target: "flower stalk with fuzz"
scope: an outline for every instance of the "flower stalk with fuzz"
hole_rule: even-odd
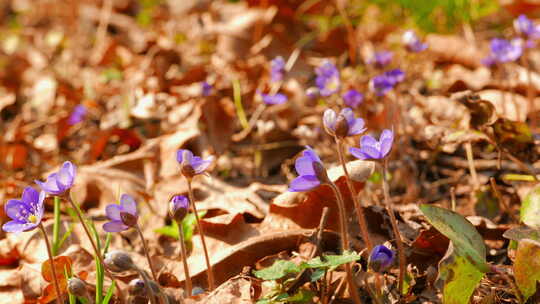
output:
[[[181,195],[177,195],[172,198],[169,204],[169,211],[170,215],[176,223],[178,227],[179,238],[181,253],[181,257],[183,264],[185,280],[185,296],[189,297],[192,293],[192,284],[190,276],[189,267],[187,260],[187,249],[185,244],[184,235],[183,225],[182,221],[188,213],[189,209],[189,201],[187,197]]]

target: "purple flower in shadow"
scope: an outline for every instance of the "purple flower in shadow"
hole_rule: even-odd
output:
[[[323,62],[320,66],[316,68],[315,72],[317,76],[315,81],[316,85],[319,89],[320,95],[324,97],[329,96],[335,93],[339,90],[340,86],[340,76],[339,71],[334,64],[327,60]]]
[[[420,52],[426,49],[427,49],[428,45],[426,43],[422,43],[419,39],[414,31],[410,30],[407,30],[402,36],[402,41],[406,48],[411,52]]]
[[[288,99],[286,95],[281,93],[272,94],[268,94],[260,93],[261,97],[263,102],[268,105],[272,105],[283,104],[283,103],[287,102]]]
[[[204,81],[201,84],[201,92],[202,96],[206,97],[210,95],[212,91],[213,87],[208,82]]]
[[[17,233],[34,229],[41,223],[44,211],[44,207],[43,203],[45,198],[45,191],[38,191],[31,187],[26,187],[23,191],[22,196],[20,200],[13,199],[8,201],[4,206],[5,212],[12,220],[6,223],[2,227],[2,229],[7,232],[13,232]]]
[[[205,171],[210,165],[213,161],[215,157],[211,156],[204,160],[200,157],[192,155],[194,154],[190,150],[184,149],[179,149],[177,152],[177,160],[181,166],[181,170],[182,174],[190,178],[196,175],[204,173]]]
[[[60,195],[67,191],[73,186],[76,174],[76,166],[69,161],[65,161],[58,172],[50,174],[44,183],[38,180],[35,180],[35,183],[44,191],[52,195]]]
[[[370,254],[368,264],[373,270],[377,272],[381,272],[385,270],[393,264],[395,255],[393,251],[383,245],[376,245],[372,250]]]
[[[73,110],[70,115],[68,119],[68,124],[71,126],[79,123],[83,121],[86,116],[87,112],[87,110],[85,106],[81,104],[78,104]]]
[[[137,206],[136,202],[131,196],[127,194],[123,194],[120,199],[120,204],[111,204],[106,207],[106,214],[110,221],[104,224],[103,229],[108,232],[117,232],[124,231],[136,225],[138,217]]]
[[[343,94],[342,98],[343,98],[346,105],[355,108],[362,103],[364,96],[363,94],[354,89],[349,90]]]
[[[299,176],[292,181],[291,182],[288,191],[295,192],[300,192],[307,191],[316,187],[323,183],[326,183],[328,179],[326,172],[322,163],[320,159],[313,149],[308,146],[303,152],[302,156],[296,159],[295,168]]]
[[[331,109],[326,110],[323,115],[323,122],[324,126],[328,133],[334,136],[342,137],[358,135],[366,130],[364,120],[361,118],[355,118],[353,111],[349,108],[343,108],[338,116],[336,112]]]
[[[393,53],[389,51],[382,51],[375,53],[373,58],[368,62],[372,64],[379,68],[383,68],[384,67],[390,63],[393,57]]]
[[[386,129],[380,134],[380,140],[378,141],[373,137],[369,135],[364,135],[360,140],[360,148],[353,147],[349,148],[349,152],[354,156],[359,159],[364,160],[378,160],[382,159],[387,156],[390,151],[392,147],[394,136],[393,131]]]
[[[278,56],[272,60],[271,63],[271,72],[270,70],[271,77],[271,81],[273,82],[277,82],[282,80],[284,76],[285,68],[285,62],[283,58],[284,57]]]

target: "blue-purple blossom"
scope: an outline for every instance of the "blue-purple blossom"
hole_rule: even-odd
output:
[[[86,116],[87,112],[87,110],[85,106],[81,104],[79,104],[74,108],[69,117],[67,123],[71,126],[79,123],[83,121]]]
[[[523,14],[514,20],[513,24],[515,29],[518,34],[523,36],[529,39],[536,39],[540,38],[540,27],[535,25],[532,20],[529,19],[524,15]]]
[[[300,192],[309,190],[314,188],[325,182],[326,176],[326,172],[322,163],[320,159],[313,149],[308,146],[303,152],[302,156],[296,159],[295,168],[299,176],[292,181],[291,182],[288,191],[295,192]]]
[[[394,135],[392,130],[386,129],[381,133],[379,141],[370,135],[364,135],[360,140],[360,148],[353,147],[349,148],[349,152],[354,156],[362,160],[378,160],[382,159],[387,156],[391,149],[393,144]]]
[[[339,137],[352,136],[362,133],[366,130],[364,120],[361,118],[355,118],[353,111],[349,108],[343,108],[338,116],[336,112],[331,109],[326,110],[323,115],[323,123],[325,128],[331,135],[335,135]]]
[[[373,270],[377,272],[381,272],[385,270],[393,264],[394,259],[395,255],[392,250],[383,245],[376,245],[372,250],[369,257],[368,264]]]
[[[111,220],[103,225],[103,229],[108,232],[118,232],[127,230],[131,227],[135,226],[138,218],[137,205],[133,197],[127,194],[123,194],[120,199],[120,204],[111,204],[106,207],[106,215]]]
[[[271,63],[271,72],[270,70],[271,77],[271,81],[273,82],[277,82],[282,80],[284,76],[285,68],[285,62],[283,58],[284,57],[278,56],[272,60]]]
[[[339,90],[340,86],[340,76],[339,72],[337,68],[334,64],[327,60],[326,59],[320,66],[316,68],[315,72],[317,76],[315,82],[320,91],[320,95],[324,97],[329,96],[335,93]]]
[[[490,47],[491,51],[490,55],[482,60],[482,64],[489,66],[496,63],[502,63],[511,62],[517,60],[522,55],[523,51],[523,42],[519,39],[514,39],[510,41],[503,39],[499,38],[495,38],[491,40]]]
[[[362,93],[354,89],[350,89],[342,95],[345,104],[350,107],[355,108],[362,103],[364,96]]]
[[[177,152],[177,160],[181,166],[181,171],[183,175],[189,178],[204,173],[205,171],[210,165],[213,161],[215,157],[211,156],[206,159],[202,159],[201,157],[195,156],[193,154],[190,150],[184,149],[179,149]]]
[[[421,42],[414,31],[410,30],[407,30],[402,36],[402,41],[406,48],[411,52],[420,52],[426,49],[427,49],[428,45],[425,43]]]
[[[2,229],[7,232],[15,232],[17,233],[34,229],[41,223],[44,211],[44,205],[45,191],[38,191],[31,187],[26,187],[23,191],[22,196],[20,200],[13,199],[8,201],[4,206],[5,212],[12,220],[3,225]]]
[[[377,96],[383,96],[389,91],[393,89],[396,84],[404,80],[405,76],[405,73],[399,69],[395,69],[386,72],[380,75],[376,76],[370,81],[369,85],[371,90],[374,91]]]
[[[76,174],[76,166],[69,161],[65,161],[58,172],[53,173],[48,176],[45,182],[42,182],[38,180],[35,180],[35,183],[44,191],[52,195],[60,195],[67,191],[73,186]]]
[[[202,96],[206,97],[210,95],[212,91],[213,87],[208,82],[204,81],[201,84],[201,92]]]
[[[169,210],[170,214],[174,219],[178,221],[182,221],[185,216],[187,215],[189,208],[189,200],[186,196],[180,195],[175,195],[171,200],[169,204]]]
[[[380,68],[384,67],[390,63],[393,57],[393,53],[389,51],[382,51],[375,53],[373,58],[369,62]]]
[[[281,93],[271,94],[260,93],[262,100],[265,104],[269,105],[273,105],[282,104],[288,101],[288,99],[286,95]]]

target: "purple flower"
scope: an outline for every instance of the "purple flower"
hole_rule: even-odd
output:
[[[327,131],[332,135],[340,137],[352,136],[360,134],[366,130],[364,120],[361,118],[355,118],[353,111],[349,108],[343,108],[338,116],[331,108],[326,110],[323,115],[323,123]]]
[[[335,65],[330,62],[331,61],[326,60],[320,66],[316,68],[315,72],[317,76],[315,82],[320,91],[320,95],[324,97],[329,96],[335,93],[339,90],[340,86],[340,75],[338,70]]]
[[[373,137],[369,135],[364,135],[360,140],[360,148],[353,147],[349,148],[349,152],[354,156],[362,160],[376,159],[383,159],[390,151],[392,147],[393,141],[394,136],[393,131],[386,129],[382,132],[379,142]]]
[[[191,178],[196,175],[204,173],[204,172],[210,165],[213,161],[215,157],[211,156],[205,160],[200,157],[192,155],[194,154],[190,150],[184,149],[179,149],[177,152],[177,160],[181,166],[181,171],[184,176]]]
[[[405,46],[409,51],[414,52],[420,52],[426,49],[427,49],[428,45],[426,43],[422,43],[419,39],[414,31],[410,30],[407,30],[402,36],[402,41]]]
[[[323,183],[327,183],[328,179],[325,169],[319,157],[311,147],[307,146],[303,152],[303,156],[296,159],[295,168],[299,176],[292,181],[288,190],[292,192],[300,192],[312,189]]]
[[[213,87],[208,82],[204,81],[201,84],[201,90],[202,96],[206,97],[210,95],[212,91]]]
[[[79,123],[83,121],[87,113],[87,110],[85,106],[81,104],[79,104],[74,108],[69,117],[67,123],[71,126]]]
[[[400,69],[394,69],[386,72],[383,74],[395,84],[396,84],[403,81],[405,78],[405,73]]]
[[[265,104],[270,105],[282,104],[286,102],[287,102],[288,99],[287,96],[281,93],[272,94],[268,94],[260,93],[262,100]]]
[[[44,206],[43,204],[45,196],[44,190],[39,192],[31,187],[26,187],[23,192],[21,200],[12,199],[7,202],[4,207],[6,213],[12,220],[3,225],[2,229],[7,232],[15,232],[17,233],[34,229],[41,223],[44,211]]]
[[[277,82],[282,80],[284,76],[285,68],[285,62],[283,58],[284,57],[278,56],[272,60],[271,63],[271,72],[270,70],[271,76],[271,81],[273,82]]]
[[[189,199],[185,196],[179,195],[175,195],[171,200],[169,204],[169,210],[171,217],[178,221],[182,221],[185,216],[187,215],[189,208]]]
[[[380,68],[384,67],[390,63],[393,57],[393,53],[389,51],[381,51],[376,53],[375,52],[374,57],[368,62],[375,65]]]
[[[343,98],[346,105],[355,108],[362,103],[364,96],[363,94],[354,89],[350,89],[342,95],[342,99]]]
[[[103,225],[103,229],[108,232],[117,232],[124,231],[136,225],[138,217],[137,206],[136,202],[131,196],[127,194],[123,194],[120,200],[120,204],[111,204],[106,207],[106,215],[111,220]]]
[[[404,80],[405,76],[405,73],[399,69],[395,69],[386,72],[380,75],[376,76],[370,81],[369,85],[371,90],[374,91],[377,96],[383,96],[389,91],[393,89],[396,84]]]
[[[482,63],[489,66],[495,63],[502,63],[514,61],[518,59],[522,55],[523,49],[522,42],[518,39],[514,39],[511,41],[499,38],[495,38],[491,40],[490,49],[491,47],[491,54],[487,57],[482,60]]]
[[[69,161],[65,161],[58,172],[50,174],[44,183],[38,180],[35,180],[36,184],[44,191],[52,195],[60,195],[67,191],[73,186],[76,174],[76,166]]]
[[[530,39],[536,39],[540,38],[540,28],[533,23],[532,20],[529,19],[524,15],[523,14],[514,20],[513,24],[515,29],[517,33]]]
[[[373,270],[377,272],[381,272],[385,270],[390,266],[391,266],[394,260],[395,255],[393,251],[383,245],[378,245],[373,248],[369,257],[368,264]]]

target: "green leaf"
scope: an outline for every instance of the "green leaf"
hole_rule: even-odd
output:
[[[184,234],[184,238],[185,242],[190,242],[192,238],[196,225],[196,216],[192,213],[188,213],[182,222]],[[178,227],[175,220],[170,223],[172,224],[153,230],[157,233],[171,237],[177,240],[179,239],[178,231]],[[204,217],[207,211],[204,210],[199,212],[199,216],[200,218]]]
[[[104,298],[103,299],[102,304],[108,304],[112,297],[115,287],[115,282],[114,280],[108,289],[106,294]]]
[[[524,297],[525,301],[536,292],[536,286],[540,279],[540,243],[532,240],[523,239],[525,240],[520,241],[518,247],[513,267],[514,267],[514,273],[517,285]]]
[[[523,223],[524,223],[528,226],[535,228],[540,228],[540,187],[536,187],[530,191],[522,203],[520,217]]]
[[[524,239],[528,239],[540,242],[540,229],[530,228],[532,227],[521,226],[523,227],[516,227],[508,230],[503,233],[504,237],[513,241],[517,241],[518,242]]]
[[[440,232],[451,240],[455,248],[455,255],[465,258],[480,271],[485,272],[489,272],[489,267],[486,262],[486,249],[483,240],[481,236],[470,222],[458,213],[442,208],[430,205],[423,204],[419,207],[423,213],[431,224]]]
[[[304,289],[299,289],[297,293],[296,294],[285,299],[284,300],[283,302],[290,303],[305,303],[312,300],[314,295],[312,291]]]
[[[334,268],[347,263],[353,262],[358,260],[362,257],[355,252],[348,251],[343,253],[342,255],[326,255],[322,257],[316,257],[309,261],[302,264],[303,267],[308,268]]]
[[[466,304],[470,303],[470,298],[476,287],[482,278],[484,273],[471,263],[470,260],[453,252],[446,258],[441,261],[439,265],[439,269],[440,279],[444,280],[443,297],[442,303],[449,304]]]
[[[288,274],[293,273],[297,273],[301,271],[302,267],[298,265],[291,261],[281,260],[276,260],[272,266],[253,272],[255,276],[261,279],[266,280],[276,280],[282,278]]]
[[[320,269],[316,269],[312,272],[311,277],[311,282],[313,282],[317,281],[322,278],[327,271],[327,269],[321,268]]]

